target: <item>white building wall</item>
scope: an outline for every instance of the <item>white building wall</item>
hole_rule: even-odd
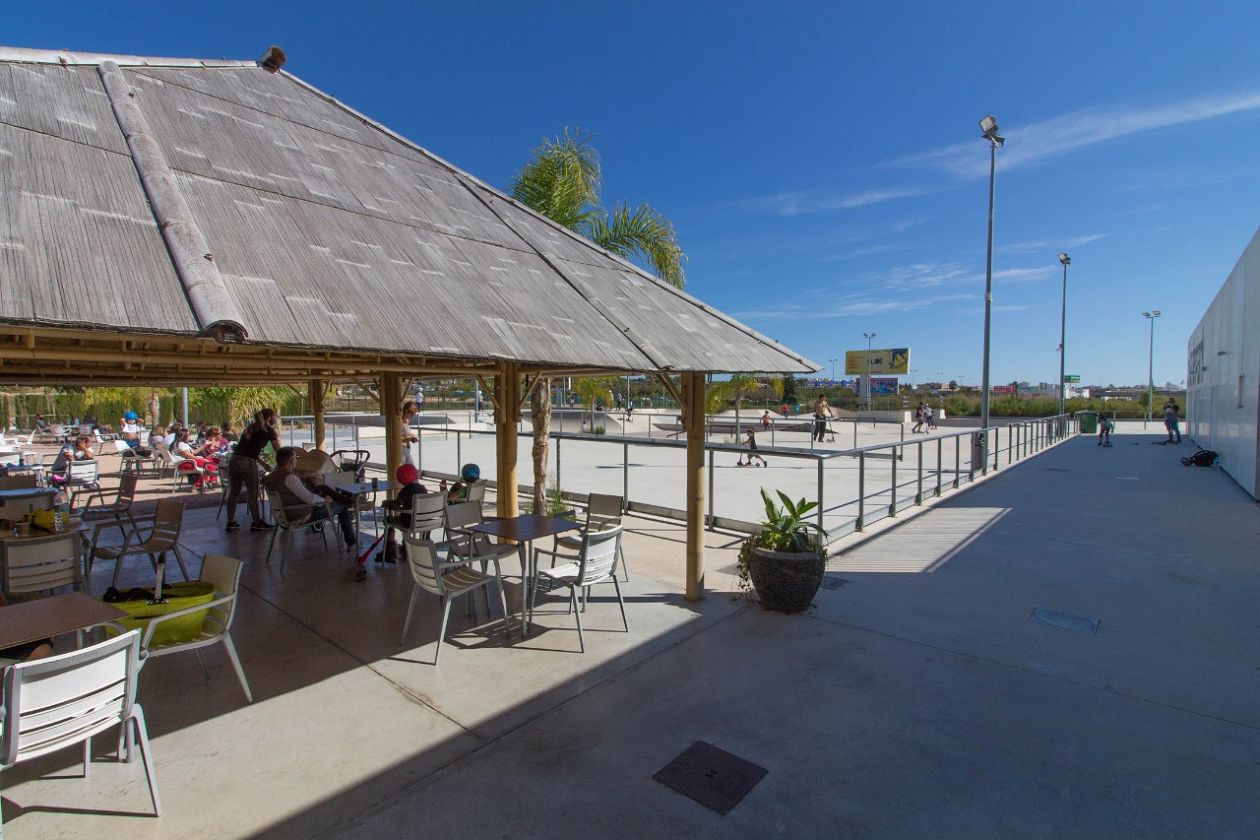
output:
[[[1186,432],[1201,446],[1219,452],[1221,465],[1248,493],[1256,498],[1260,484],[1260,317],[1260,234],[1258,230],[1190,337],[1188,344],[1187,397],[1188,402]]]

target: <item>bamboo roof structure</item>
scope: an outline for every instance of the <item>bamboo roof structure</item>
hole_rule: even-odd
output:
[[[351,380],[392,372],[414,375],[489,375],[514,362],[521,373],[813,371],[819,366],[519,204],[504,194],[281,69],[275,48],[260,62],[149,58],[0,48],[0,382],[19,384],[231,384],[322,379]]]

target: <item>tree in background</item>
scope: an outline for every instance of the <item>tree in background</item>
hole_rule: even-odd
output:
[[[683,264],[687,258],[678,244],[673,224],[645,203],[633,210],[624,201],[610,213],[602,207],[599,192],[602,179],[598,153],[590,142],[592,135],[566,129],[561,135],[544,140],[518,174],[509,189],[512,197],[539,213],[591,240],[602,248],[651,269],[663,280],[681,289],[685,282]],[[551,412],[551,383],[549,379],[540,383],[531,393],[531,421],[533,428],[534,490],[533,509],[538,511],[546,508],[546,480]]]
[[[230,420],[238,431],[251,419],[256,411],[264,407],[280,408],[294,393],[284,386],[249,386],[217,387],[190,388],[190,404],[195,404],[206,421],[216,424]],[[221,411],[222,416],[215,416],[209,412]]]
[[[728,402],[733,402],[735,410],[735,422],[736,436],[740,435],[740,415],[743,401],[760,389],[762,385],[753,373],[735,373],[727,380],[715,383],[708,389],[705,402],[706,412],[713,414],[722,410]]]
[[[595,409],[597,404],[602,401],[606,407],[612,404],[613,400],[612,390],[616,382],[615,377],[580,377],[573,380],[572,391],[578,395],[582,402],[583,407],[589,412],[592,431],[595,426]]]

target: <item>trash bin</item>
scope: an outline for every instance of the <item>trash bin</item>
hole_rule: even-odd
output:
[[[1079,411],[1074,414],[1078,419],[1079,425],[1079,429],[1082,434],[1095,434],[1098,430],[1098,412],[1092,411]]]

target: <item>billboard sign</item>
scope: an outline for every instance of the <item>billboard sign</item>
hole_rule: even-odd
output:
[[[847,351],[845,355],[845,375],[881,374],[886,375],[908,375],[910,352],[909,348],[889,348],[887,349],[872,349],[869,353],[865,350]]]
[[[1016,386],[1012,385],[998,385],[990,387],[993,394],[999,394],[1012,395],[1016,393]]]
[[[894,395],[898,393],[898,379],[895,377],[871,377],[871,393],[878,395]]]

